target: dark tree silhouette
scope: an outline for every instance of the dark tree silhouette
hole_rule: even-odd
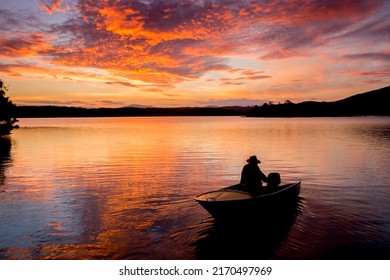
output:
[[[6,177],[5,172],[6,168],[10,165],[11,159],[11,142],[10,137],[6,136],[1,137],[0,135],[0,193],[5,191],[5,187],[4,185]]]
[[[2,135],[6,135],[10,134],[11,130],[18,127],[18,126],[14,124],[19,121],[14,117],[15,109],[16,107],[8,97],[6,97],[6,93],[7,89],[4,84],[4,83],[0,78],[0,136]]]

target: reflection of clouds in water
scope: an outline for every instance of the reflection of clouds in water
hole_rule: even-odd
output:
[[[0,137],[0,192],[4,192],[5,190],[4,186],[5,180],[5,170],[7,166],[8,166],[11,160],[10,157],[11,146],[11,142],[10,138],[6,137]]]
[[[371,255],[378,254],[380,246],[388,249],[388,189],[389,175],[385,171],[390,160],[385,155],[390,145],[377,149],[389,139],[379,135],[383,122],[377,118],[372,128],[375,140],[368,141],[370,118],[261,119],[239,118],[200,118],[126,118],[72,119],[72,123],[64,119],[31,119],[28,128],[22,128],[12,135],[12,148],[1,153],[1,170],[6,176],[0,195],[0,223],[4,229],[0,231],[0,258],[7,259],[23,258],[32,259],[155,259],[240,258],[312,259],[323,255],[322,249],[335,244],[349,246],[351,236],[357,241],[351,246],[376,245]],[[253,152],[261,156],[265,173],[280,171],[283,181],[302,179],[302,195],[305,199],[303,215],[297,217],[295,222],[269,225],[260,219],[254,223],[238,229],[207,222],[208,213],[193,200],[197,194],[236,183],[245,160]],[[332,241],[334,227],[340,229],[337,242]]]

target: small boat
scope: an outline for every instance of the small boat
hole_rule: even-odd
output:
[[[300,191],[301,181],[292,183],[275,186],[268,186],[261,189],[260,193],[256,195],[240,190],[241,185],[239,184],[217,190],[204,193],[197,196],[195,200],[209,212],[215,219],[229,219],[237,217],[244,217],[253,216],[258,217],[262,215],[265,216],[269,216],[282,211],[292,204],[297,202]]]

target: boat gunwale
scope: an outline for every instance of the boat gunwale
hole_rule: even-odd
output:
[[[284,184],[279,186],[283,189],[281,189],[270,193],[254,196],[247,192],[239,190],[229,189],[230,188],[237,185],[233,185],[229,187],[223,188],[218,190],[210,191],[200,194],[195,197],[195,201],[202,203],[212,202],[213,203],[220,203],[238,201],[256,200],[257,199],[269,197],[275,195],[276,195],[287,190],[300,184],[301,184],[301,180],[297,182]],[[236,192],[245,194],[249,194],[253,197],[238,199],[233,199],[220,201],[216,200],[208,201],[210,200],[201,200],[197,198],[200,197],[200,196],[215,192],[218,192],[216,191],[229,192],[229,191]]]

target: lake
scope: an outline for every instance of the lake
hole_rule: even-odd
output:
[[[182,117],[134,117],[130,118],[94,118],[20,119],[20,128],[1,140],[0,169],[0,259],[279,259],[390,259],[390,117],[306,118]],[[262,161],[260,167],[264,173],[279,172],[283,182],[302,181],[299,203],[288,218],[270,223],[259,218],[252,223],[238,226],[217,224],[193,198],[198,194],[238,183],[242,167],[250,155],[257,155]]]

